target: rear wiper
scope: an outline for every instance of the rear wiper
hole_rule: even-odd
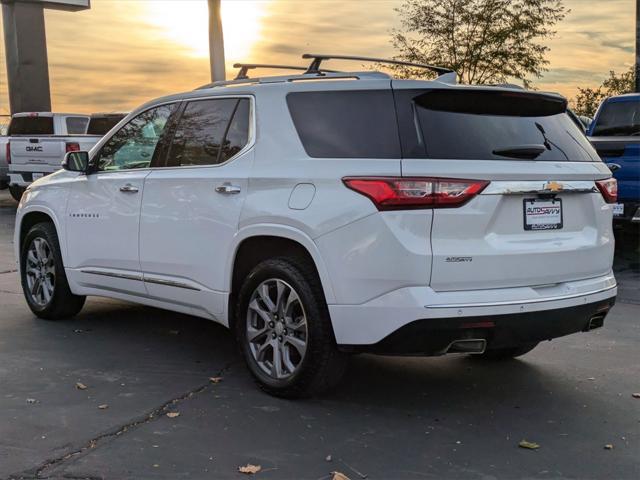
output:
[[[499,156],[528,159],[534,159],[547,150],[544,144],[529,144],[527,145],[520,145],[494,149],[492,153]]]

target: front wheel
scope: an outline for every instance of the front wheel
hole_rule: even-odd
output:
[[[77,314],[84,304],[86,297],[74,295],[70,290],[64,269],[57,235],[54,225],[48,222],[43,222],[33,226],[26,235],[21,250],[21,282],[25,298],[30,308],[34,314],[41,318],[53,320],[71,317]]]
[[[16,185],[10,185],[9,188],[9,192],[13,199],[18,202],[20,201],[22,196],[26,189],[27,188]]]
[[[246,363],[258,385],[269,394],[290,398],[311,396],[326,391],[340,380],[346,365],[346,355],[338,351],[332,329],[329,315],[320,282],[313,266],[305,259],[277,258],[264,261],[257,265],[245,280],[240,291],[236,312],[236,333],[238,342]]]

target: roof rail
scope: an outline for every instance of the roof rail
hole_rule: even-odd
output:
[[[239,63],[235,63],[232,68],[238,68],[240,69],[234,80],[244,80],[249,79],[248,70],[253,69],[262,68],[275,69],[298,70],[307,72],[308,68],[307,67],[299,66],[282,65],[274,64],[261,64]],[[322,69],[312,73],[339,73],[337,70]]]
[[[451,73],[455,72],[449,68],[435,66],[424,64],[388,59],[385,59],[369,57],[338,55],[314,54],[304,53],[301,58],[313,60],[307,69],[306,73],[321,73],[320,64],[321,66],[322,61],[334,59],[339,60],[353,60],[369,62],[382,63],[422,68],[430,70],[440,75]]]

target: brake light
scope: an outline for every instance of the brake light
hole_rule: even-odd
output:
[[[6,144],[6,158],[7,164],[11,164],[11,153],[10,148],[10,144],[9,140]]]
[[[390,177],[344,177],[343,181],[347,187],[370,198],[379,210],[415,209],[428,208],[455,208],[463,205],[485,188],[491,182],[480,180],[474,180],[447,178],[422,177],[418,178]]]
[[[610,178],[596,181],[596,184],[602,195],[606,203],[611,204],[617,202],[617,192],[618,194],[617,180],[612,177]]]
[[[79,143],[73,142],[69,142],[67,143],[66,144],[66,150],[67,154],[69,152],[80,151],[80,147]]]

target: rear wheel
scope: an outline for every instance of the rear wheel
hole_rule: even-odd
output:
[[[489,360],[505,360],[515,358],[523,355],[534,349],[538,344],[538,342],[523,344],[511,347],[494,349],[487,349],[484,353],[476,355],[472,355],[473,358]]]
[[[26,189],[27,188],[15,185],[10,185],[9,188],[10,195],[18,202],[19,202],[22,196]]]
[[[338,351],[332,329],[329,314],[320,283],[314,268],[306,259],[276,258],[261,262],[249,274],[242,285],[236,310],[236,333],[238,342],[246,363],[259,386],[269,394],[291,398],[309,396],[327,391],[340,380],[346,365],[346,355]]]
[[[53,320],[71,317],[77,314],[83,306],[86,297],[74,295],[70,290],[64,269],[56,230],[52,223],[44,222],[33,226],[26,235],[21,250],[21,281],[24,295],[29,306],[33,313],[41,318]]]

